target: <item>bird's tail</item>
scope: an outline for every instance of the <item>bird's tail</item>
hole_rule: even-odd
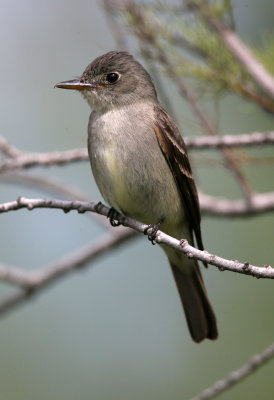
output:
[[[169,260],[185,313],[190,333],[195,342],[199,342],[206,338],[213,340],[217,338],[218,334],[215,315],[207,296],[207,294],[198,264],[196,260],[192,260],[193,266],[190,273],[184,273],[182,270]]]

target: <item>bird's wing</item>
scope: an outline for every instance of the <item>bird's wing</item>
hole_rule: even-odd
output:
[[[185,144],[181,135],[175,123],[160,105],[155,105],[155,125],[154,129],[162,152],[172,172],[179,189],[180,195],[186,211],[190,228],[195,234],[197,244],[200,250],[203,250],[203,245],[201,236],[200,223],[201,222],[199,201],[196,186],[193,177]]]

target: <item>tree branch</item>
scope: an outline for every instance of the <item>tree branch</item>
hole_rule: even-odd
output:
[[[84,161],[88,158],[86,149],[74,149],[72,150],[60,151],[56,151],[40,153],[25,153],[20,152],[16,157],[6,159],[0,162],[0,173],[2,172],[20,168],[28,168],[39,165],[40,166],[58,165],[62,165],[68,162]]]
[[[24,288],[33,290],[39,286],[44,286],[49,282],[56,280],[60,276],[64,275],[72,270],[81,266],[97,257],[99,255],[128,240],[137,233],[127,228],[123,227],[118,230],[111,229],[95,242],[93,242],[62,257],[56,261],[38,270],[24,270],[17,267],[5,265],[0,263],[0,279]]]
[[[204,215],[216,216],[231,217],[248,216],[252,216],[263,213],[273,211],[274,209],[274,192],[259,194],[253,193],[249,201],[243,200],[230,200],[223,198],[219,197],[215,197],[199,192],[199,198],[200,202],[201,210]]]
[[[9,150],[15,151],[12,157],[0,161],[0,173],[17,169],[21,169],[30,168],[36,166],[44,166],[61,165],[68,163],[88,160],[87,148],[71,149],[73,150],[56,151],[40,153],[32,153],[22,152],[13,146],[9,145]],[[220,135],[212,135],[196,137],[185,137],[184,140],[188,148],[193,149],[218,148],[225,147],[254,146],[274,143],[274,131],[268,132],[255,132],[246,134],[228,135],[218,136]],[[4,138],[0,136],[0,143],[0,147],[4,152],[4,149],[1,145],[5,142],[7,143]]]
[[[253,194],[250,202],[245,201],[247,200],[231,200],[224,198],[211,196],[199,191],[199,196],[200,206],[202,214],[213,216],[232,217],[252,216],[264,213],[274,211],[274,192],[272,192],[261,194]],[[1,213],[15,210],[26,207],[18,205],[18,201],[9,202],[0,204],[0,213]],[[77,201],[68,203],[77,203],[82,204],[79,200]],[[50,206],[46,204],[45,208],[50,208]],[[93,204],[87,202],[85,204]],[[84,210],[87,211],[94,211],[92,210]],[[52,200],[46,200],[49,202]]]
[[[243,42],[235,32],[225,26],[222,21],[213,16],[208,6],[203,2],[203,3],[199,0],[188,0],[188,4],[197,8],[201,14],[208,25],[214,30],[218,33],[221,39],[234,56],[246,69],[255,81],[274,98],[274,78],[254,56],[250,50]]]
[[[10,144],[4,137],[0,135],[0,147],[1,151],[9,157],[14,158],[19,156],[23,153],[15,147]]]
[[[20,292],[10,296],[0,304],[0,314],[3,314],[18,305],[31,298],[33,294],[35,294],[43,288],[54,282],[59,278],[70,272],[75,271],[77,268],[86,266],[89,263],[106,252],[109,251],[134,237],[137,232],[125,228],[117,230],[110,230],[95,242],[93,242],[62,257],[54,262],[46,266],[39,269],[31,270],[26,271],[16,267],[0,264],[0,278],[5,281],[17,286],[21,286],[23,290]]]
[[[37,188],[45,193],[56,194],[63,196],[66,199],[77,198],[78,200],[87,202],[91,201],[90,197],[85,193],[81,190],[66,183],[54,177],[46,177],[42,175],[35,174],[31,174],[27,172],[15,171],[5,172],[0,175],[0,179],[9,184],[13,184],[20,185],[25,187],[28,186]],[[102,216],[98,214],[87,214],[87,215],[96,219],[101,225],[109,227],[108,221]]]
[[[208,252],[199,250],[190,245],[185,239],[181,240],[176,239],[158,230],[156,241],[159,244],[165,244],[182,252],[189,258],[194,258],[217,267],[222,271],[227,270],[259,278],[274,278],[274,269],[267,265],[263,267],[254,266],[246,262],[243,263],[236,260],[228,260]],[[30,210],[37,208],[51,208],[60,209],[67,213],[72,210],[76,210],[80,213],[83,213],[87,211],[96,212],[107,217],[110,209],[100,203],[89,203],[77,201],[68,201],[48,199],[30,199],[21,197],[16,201],[0,204],[0,212],[6,212],[10,210],[17,210],[23,208]],[[117,218],[120,223],[142,233],[148,226],[129,217],[121,216]],[[6,272],[4,269],[2,277],[6,279]]]
[[[274,357],[274,343],[273,343],[259,354],[253,356],[247,363],[237,370],[236,370],[231,373],[225,378],[216,382],[215,384],[208,388],[198,395],[189,400],[207,400],[211,399],[215,397],[226,390],[230,389],[233,386],[238,383],[261,367],[269,361]]]
[[[196,149],[194,150],[203,149],[213,148],[228,147],[233,147],[252,146],[263,145],[271,143],[274,143],[274,131],[268,132],[255,132],[247,134],[216,136],[185,137],[185,141],[186,145],[189,149]]]

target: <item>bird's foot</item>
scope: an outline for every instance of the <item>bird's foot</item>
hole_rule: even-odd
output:
[[[120,225],[121,225],[121,221],[120,223],[117,219],[120,215],[113,207],[111,207],[107,215],[107,218],[109,218],[111,226],[116,227]]]
[[[154,245],[156,244],[156,239],[157,233],[163,221],[163,219],[161,219],[158,223],[154,224],[151,224],[147,226],[144,231],[144,234],[148,236],[148,240]]]

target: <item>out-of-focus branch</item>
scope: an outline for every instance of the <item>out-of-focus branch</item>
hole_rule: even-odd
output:
[[[11,170],[29,168],[37,166],[41,166],[62,165],[66,163],[70,163],[80,161],[84,161],[88,160],[88,154],[87,149],[83,148],[69,150],[40,153],[29,153],[21,151],[12,146],[13,149],[16,149],[16,154],[11,158],[7,158],[0,161],[0,172],[13,171]],[[227,147],[252,146],[274,143],[274,132],[270,132],[255,132],[247,134],[231,135],[225,135],[221,136],[217,135],[213,135],[201,137],[185,137],[184,139],[186,146],[192,149],[218,148]],[[3,139],[0,135],[0,140],[4,140]]]
[[[79,191],[71,190],[55,179],[38,176],[30,176],[19,172],[15,173],[11,173],[13,170],[28,167],[58,165],[71,162],[87,160],[88,156],[86,148],[66,151],[42,153],[24,153],[9,144],[9,148],[15,149],[14,157],[5,159],[0,163],[2,170],[1,179],[6,181],[10,180],[15,181],[25,182],[43,187],[56,192],[81,200],[88,200]],[[258,194],[253,193],[248,202],[244,200],[230,200],[223,198],[214,197],[204,194],[200,194],[201,211],[206,214],[216,216],[249,216],[270,211],[274,209],[273,193]],[[265,133],[255,132],[250,134],[215,136],[197,137],[193,138],[189,137],[184,138],[186,145],[191,149],[198,149],[252,145],[261,145],[269,143],[274,143],[274,132],[267,132]],[[1,143],[6,145],[8,143],[0,136]]]
[[[36,165],[41,165],[45,166],[52,165],[61,165],[68,162],[83,161],[87,159],[87,149],[73,149],[75,150],[59,151],[55,151],[46,153],[22,153],[17,156],[0,161],[0,172],[20,168],[29,168]]]
[[[164,53],[168,54],[168,57],[172,64],[177,66],[186,76],[194,78],[199,82],[204,82],[206,87],[211,82],[211,87],[218,87],[222,92],[231,91],[241,96],[258,105],[262,108],[272,113],[274,112],[274,100],[261,91],[261,87],[254,85],[254,79],[250,75],[243,64],[238,62],[227,46],[223,46],[220,35],[207,29],[202,21],[203,17],[198,13],[194,17],[195,7],[190,6],[174,7],[158,7],[157,2],[142,4],[134,0],[107,0],[115,11],[116,21],[120,18],[118,22],[126,28],[126,23],[123,16],[130,16],[128,25],[132,28],[134,21],[130,14],[125,13],[126,7],[132,8],[132,4],[140,8],[149,21],[148,28],[156,38]],[[234,25],[231,2],[226,1],[219,4],[227,21],[230,21],[231,31]],[[174,28],[167,22],[166,15],[170,16],[174,16],[175,24],[178,23],[178,28]],[[140,46],[146,45],[145,41],[140,39]],[[155,50],[153,45],[151,47],[151,54]],[[187,21],[191,20],[191,28]],[[200,39],[207,36],[207,40]],[[180,16],[181,23],[177,22]],[[134,35],[138,38],[135,31]]]
[[[103,7],[111,30],[114,36],[115,41],[118,47],[118,49],[123,50],[127,50],[127,46],[125,38],[121,30],[121,25],[117,23],[115,18],[117,10],[113,1],[106,0],[102,0],[101,2]]]
[[[21,151],[17,149],[17,148],[11,145],[4,137],[0,135],[0,150],[1,150],[3,154],[7,155],[9,157],[13,158],[17,157],[21,155]]]
[[[121,29],[121,24],[118,23],[117,18],[117,13],[118,9],[114,0],[102,0],[102,5],[106,15],[109,26],[112,32],[116,43],[119,50],[129,51],[125,38]],[[149,62],[148,68],[155,80],[157,85],[158,93],[168,111],[171,112],[172,110],[171,104],[165,90],[164,90],[161,79],[155,66],[147,56],[146,49],[145,47],[141,47],[140,51],[142,56],[145,60]]]
[[[258,369],[264,365],[274,357],[274,343],[273,343],[259,354],[253,356],[247,363],[237,370],[232,372],[225,378],[218,381],[198,395],[189,400],[207,400],[211,399],[215,397],[226,390],[230,389],[231,387],[240,382]]]
[[[273,211],[274,209],[274,192],[272,192],[261,194],[257,194],[253,193],[249,201],[243,200],[229,200],[225,198],[211,196],[203,193],[199,192],[199,196],[201,211],[204,215],[228,217],[252,216],[263,213]]]
[[[203,251],[197,249],[192,246],[184,239],[180,241],[158,230],[157,236],[155,241],[160,244],[165,244],[174,248],[179,251],[183,252],[188,258],[194,258],[217,267],[222,271],[227,270],[253,276],[259,278],[267,278],[274,279],[274,269],[267,265],[260,267],[254,266],[246,262],[242,263],[238,261],[225,259],[213,254]],[[77,201],[72,202],[52,199],[29,199],[21,197],[16,201],[5,203],[0,205],[0,212],[14,211],[23,208],[30,210],[37,208],[51,208],[60,209],[66,212],[73,210],[77,210],[79,213],[83,213],[87,211],[96,212],[107,217],[110,209],[100,203],[88,203]],[[142,233],[148,226],[131,218],[123,216],[119,216],[117,219],[120,223]],[[5,270],[2,277],[6,277],[6,272]]]
[[[35,174],[23,171],[11,170],[13,171],[1,173],[0,177],[0,181],[4,182],[8,184],[14,184],[25,187],[27,186],[38,189],[47,193],[53,194],[57,194],[62,196],[66,199],[77,199],[83,201],[91,201],[90,197],[84,192],[77,187],[69,185],[63,181],[58,179],[55,177],[50,177],[38,174]]]
[[[185,142],[186,146],[190,149],[206,149],[210,148],[231,147],[250,146],[263,145],[271,143],[274,143],[274,131],[270,132],[255,132],[248,134],[231,135],[217,136],[189,137],[185,137]]]
[[[188,0],[188,4],[197,8],[205,20],[208,25],[218,33],[221,39],[234,56],[246,69],[255,81],[274,98],[274,78],[254,56],[250,50],[243,42],[235,32],[224,25],[222,21],[212,14],[209,7],[205,3],[200,0]]]
[[[37,270],[30,270],[26,271],[16,267],[0,264],[0,279],[18,286],[22,286],[22,291],[10,296],[1,303],[0,304],[0,314],[2,315],[16,306],[31,298],[33,294],[35,294],[43,288],[54,282],[59,278],[70,272],[75,271],[80,267],[82,268],[95,259],[132,238],[136,235],[136,232],[124,227],[117,230],[112,230],[102,236],[100,239],[70,253],[50,264]]]

